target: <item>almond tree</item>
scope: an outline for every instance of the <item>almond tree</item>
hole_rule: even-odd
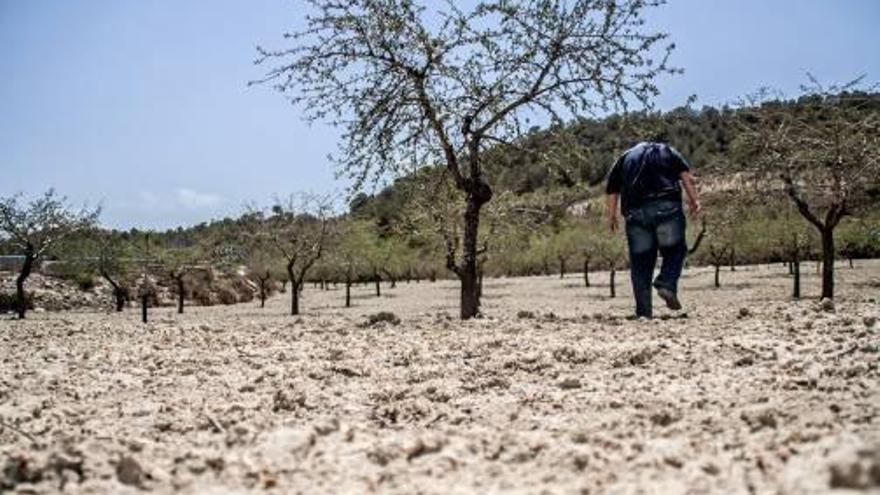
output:
[[[140,265],[140,280],[137,285],[137,295],[141,304],[141,321],[146,324],[148,321],[148,309],[151,299],[156,299],[158,295],[158,289],[153,279],[163,268],[161,261],[156,255],[158,250],[151,238],[155,234],[151,231],[142,231],[133,237],[131,246],[135,254],[137,263]]]
[[[177,309],[178,314],[183,314],[186,294],[186,277],[195,271],[206,268],[210,265],[207,261],[207,254],[203,246],[198,244],[190,245],[180,239],[172,239],[166,247],[158,254],[162,264],[166,271],[168,277],[173,281],[178,300]]]
[[[665,34],[647,32],[642,14],[662,0],[481,0],[465,12],[451,1],[424,3],[414,0],[307,0],[312,9],[304,30],[286,35],[293,46],[276,50],[259,49],[258,63],[278,61],[259,82],[269,82],[303,106],[310,120],[328,120],[344,130],[338,162],[342,170],[354,179],[356,188],[372,178],[428,165],[442,164],[447,178],[463,195],[460,257],[447,265],[461,281],[460,316],[465,320],[479,313],[478,260],[481,208],[494,197],[484,172],[484,151],[493,145],[513,142],[533,118],[559,123],[568,118],[627,108],[629,103],[647,104],[656,93],[655,78],[670,71],[665,62],[672,47],[657,49]]]
[[[877,201],[876,192],[880,186],[880,111],[871,102],[868,93],[856,91],[862,83],[858,80],[843,86],[824,87],[811,76],[810,83],[802,88],[803,94],[796,105],[783,105],[777,100],[770,100],[766,91],[748,99],[748,106],[739,111],[744,132],[740,134],[738,146],[758,185],[766,193],[787,196],[801,214],[819,233],[822,250],[822,298],[834,298],[835,229],[842,219]]]
[[[369,264],[367,258],[367,254],[371,248],[371,237],[368,225],[361,221],[352,220],[340,225],[338,240],[333,251],[334,263],[340,267],[345,287],[345,308],[351,307],[351,287],[355,280],[359,278],[368,271]]]
[[[111,286],[117,312],[123,311],[125,304],[130,298],[130,285],[135,269],[132,259],[132,252],[130,244],[118,234],[112,231],[96,230],[86,241],[86,245],[83,253],[86,257],[89,268],[95,272]]]
[[[0,232],[23,254],[24,259],[16,281],[17,314],[19,318],[25,318],[27,306],[25,283],[37,262],[59,243],[74,233],[91,228],[96,224],[101,208],[73,210],[67,203],[66,198],[58,196],[52,188],[33,201],[24,204],[21,193],[0,199]]]
[[[330,215],[330,202],[328,198],[311,195],[292,196],[285,201],[276,201],[269,213],[252,212],[258,228],[255,234],[263,242],[272,247],[283,260],[291,288],[291,315],[296,315],[300,313],[299,301],[307,273],[321,257],[328,239]]]

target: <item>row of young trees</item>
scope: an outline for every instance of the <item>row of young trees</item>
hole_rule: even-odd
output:
[[[426,195],[424,187],[436,180],[427,174],[423,181],[413,181],[410,201],[421,201],[422,208],[406,208],[410,215],[392,228],[371,218],[352,214],[332,216],[327,199],[313,196],[295,196],[265,209],[251,208],[237,220],[219,222],[207,228],[160,233],[107,231],[96,227],[97,209],[73,210],[52,191],[30,203],[23,203],[20,196],[0,200],[0,224],[9,244],[25,257],[16,284],[19,317],[26,312],[25,280],[42,257],[51,256],[80,273],[103,278],[111,288],[116,310],[121,312],[129,300],[139,298],[144,316],[156,293],[156,281],[171,286],[177,297],[178,312],[183,312],[186,289],[207,271],[220,270],[245,276],[253,282],[262,307],[277,283],[290,289],[290,313],[299,314],[303,286],[310,281],[327,288],[331,284],[344,284],[346,308],[352,304],[351,287],[358,283],[374,284],[376,297],[381,295],[381,281],[394,287],[399,280],[432,280],[451,275],[447,263],[462,243],[449,209],[457,206],[454,188],[447,191],[451,196]],[[624,238],[606,233],[595,207],[589,201],[572,207],[566,197],[528,201],[521,196],[501,195],[488,211],[489,229],[482,234],[478,262],[478,286],[481,292],[483,276],[565,275],[576,270],[582,273],[584,286],[591,287],[590,272],[599,269],[610,272],[609,295],[615,297],[615,273],[627,264]],[[809,259],[822,259],[822,244],[816,232],[787,201],[759,201],[741,184],[711,197],[707,214],[700,226],[690,226],[690,263],[715,265],[715,286],[720,286],[721,268],[741,263],[786,262],[793,277],[792,296],[800,297],[800,262]],[[845,221],[839,235],[838,254],[848,257],[876,254],[880,246],[880,230],[874,217]]]

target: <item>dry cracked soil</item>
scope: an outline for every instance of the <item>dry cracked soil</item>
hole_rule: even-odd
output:
[[[712,269],[692,268],[682,278],[685,313],[663,311],[651,322],[628,319],[631,308],[626,272],[619,273],[618,298],[608,298],[607,274],[592,273],[593,288],[584,288],[581,275],[486,280],[483,318],[460,322],[456,316],[457,283],[399,283],[376,298],[372,286],[355,288],[354,308],[342,308],[343,289],[305,289],[302,316],[289,317],[284,293],[272,299],[264,310],[250,303],[229,307],[190,307],[180,316],[171,307],[152,310],[150,323],[141,325],[136,307],[119,314],[93,311],[33,313],[24,322],[3,317],[0,333],[0,492],[19,493],[422,493],[766,493],[779,494],[880,492],[880,327],[880,261],[856,261],[856,268],[838,267],[838,296],[834,303],[817,301],[818,281],[811,264],[805,266],[805,299],[790,301],[788,272],[781,265],[744,267],[722,273],[723,288],[712,288]],[[391,310],[401,321],[367,324],[369,314]]]

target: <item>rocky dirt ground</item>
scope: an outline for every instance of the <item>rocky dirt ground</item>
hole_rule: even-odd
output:
[[[152,310],[152,323],[140,325],[136,309],[120,314],[96,312],[37,312],[25,321],[0,320],[0,493],[246,493],[692,493],[867,493],[880,491],[880,327],[880,261],[860,261],[853,270],[840,266],[836,304],[819,304],[816,274],[806,266],[805,300],[789,301],[789,280],[782,266],[744,267],[722,274],[723,289],[713,289],[711,269],[689,269],[683,281],[686,316],[664,312],[655,321],[629,321],[630,293],[621,272],[618,297],[609,300],[606,274],[593,274],[594,288],[583,289],[580,276],[487,280],[483,320],[457,321],[455,282],[399,284],[375,299],[371,287],[356,288],[355,308],[342,308],[342,290],[306,290],[302,317],[285,316],[287,301],[280,294],[262,311],[254,303],[227,307],[191,307],[181,316],[168,307]],[[381,310],[393,311],[401,322],[366,324],[367,316]]]

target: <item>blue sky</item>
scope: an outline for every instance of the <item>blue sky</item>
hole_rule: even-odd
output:
[[[53,186],[75,203],[102,201],[104,223],[116,227],[164,228],[238,214],[246,202],[267,203],[274,196],[299,191],[342,191],[346,184],[335,180],[327,155],[335,150],[337,131],[324,125],[308,126],[286,100],[266,86],[247,87],[247,81],[261,76],[261,69],[252,65],[256,45],[282,46],[281,34],[302,25],[302,8],[297,0],[0,0],[0,197],[20,191],[33,195]],[[865,73],[872,82],[880,80],[879,0],[673,0],[650,15],[648,22],[668,32],[678,47],[671,60],[686,73],[660,82],[660,108],[680,106],[691,93],[699,97],[697,104],[724,104],[767,84],[794,95],[808,70],[827,82],[843,82]]]

